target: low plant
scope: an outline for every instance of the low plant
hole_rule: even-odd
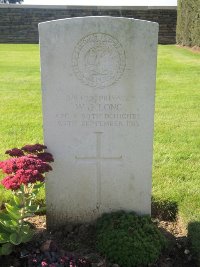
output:
[[[63,250],[61,254],[59,251],[48,251],[50,252],[38,253],[34,253],[30,255],[29,254],[28,262],[28,266],[31,267],[92,267],[92,266],[91,262],[83,257],[76,255],[76,256],[68,253],[64,251]]]
[[[104,214],[102,217],[97,220],[97,249],[107,257],[110,261],[118,264],[121,266],[131,267],[151,264],[157,260],[161,252],[166,246],[166,239],[152,222],[150,216],[138,216],[132,212],[125,212],[121,211],[108,214]]]
[[[35,212],[40,210],[39,205],[35,205],[34,201],[39,190],[43,186],[45,177],[44,176],[45,173],[52,170],[52,169],[48,162],[53,162],[53,158],[51,154],[43,151],[48,147],[40,144],[33,145],[27,145],[19,149],[17,147],[5,152],[12,157],[0,162],[0,168],[4,173],[8,174],[1,182],[5,189],[13,191],[13,198],[7,203],[5,203],[5,209],[0,211],[0,255],[9,255],[12,251],[15,245],[18,245],[30,241],[34,233],[30,225],[27,220],[27,218],[33,216]]]

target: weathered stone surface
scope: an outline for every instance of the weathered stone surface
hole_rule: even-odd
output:
[[[53,172],[48,174],[46,183],[47,199],[47,221],[49,226],[53,227],[63,224],[67,221],[76,222],[92,221],[103,213],[118,210],[131,210],[144,214],[149,214],[151,210],[151,183],[154,99],[158,25],[155,23],[133,19],[106,17],[89,17],[85,18],[64,19],[39,24],[41,55],[44,126],[44,135],[45,143],[54,157]]]

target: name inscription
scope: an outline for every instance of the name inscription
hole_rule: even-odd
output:
[[[93,95],[91,96],[87,95],[81,96],[71,94],[73,95],[67,95],[65,99],[66,107],[66,112],[61,112],[56,114],[55,117],[58,126],[61,127],[79,127],[79,126],[88,128],[93,127],[139,127],[139,113],[134,108],[134,97],[132,96],[106,95]]]

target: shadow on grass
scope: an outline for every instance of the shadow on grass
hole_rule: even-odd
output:
[[[188,225],[188,236],[191,249],[192,252],[196,260],[197,264],[198,267],[200,267],[200,222],[190,222]]]
[[[163,200],[161,201],[155,200],[153,197],[152,202],[151,208],[152,210],[152,217],[154,218],[158,218],[159,220],[170,221],[176,221],[178,213],[178,205],[175,201]]]
[[[161,225],[160,229],[168,240],[169,244],[168,251],[167,250],[166,255],[168,252],[169,258],[176,258],[172,265],[173,266],[183,266],[200,267],[200,222],[190,222],[188,225],[188,234],[184,236],[180,236],[178,237],[168,231]],[[152,198],[152,218],[157,219],[160,221],[165,221],[167,225],[171,223],[174,224],[178,224],[178,205],[175,201],[165,200],[159,201]],[[181,226],[177,225],[177,232]],[[189,249],[190,253],[187,255],[186,251]]]

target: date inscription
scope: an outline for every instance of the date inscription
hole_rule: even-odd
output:
[[[134,97],[132,96],[105,95],[87,96],[78,96],[73,94],[71,95],[67,95],[65,99],[66,107],[66,111],[58,113],[54,116],[59,127],[88,127],[86,128],[95,127],[99,127],[103,128],[108,127],[139,127],[139,114],[135,108],[134,110]]]

